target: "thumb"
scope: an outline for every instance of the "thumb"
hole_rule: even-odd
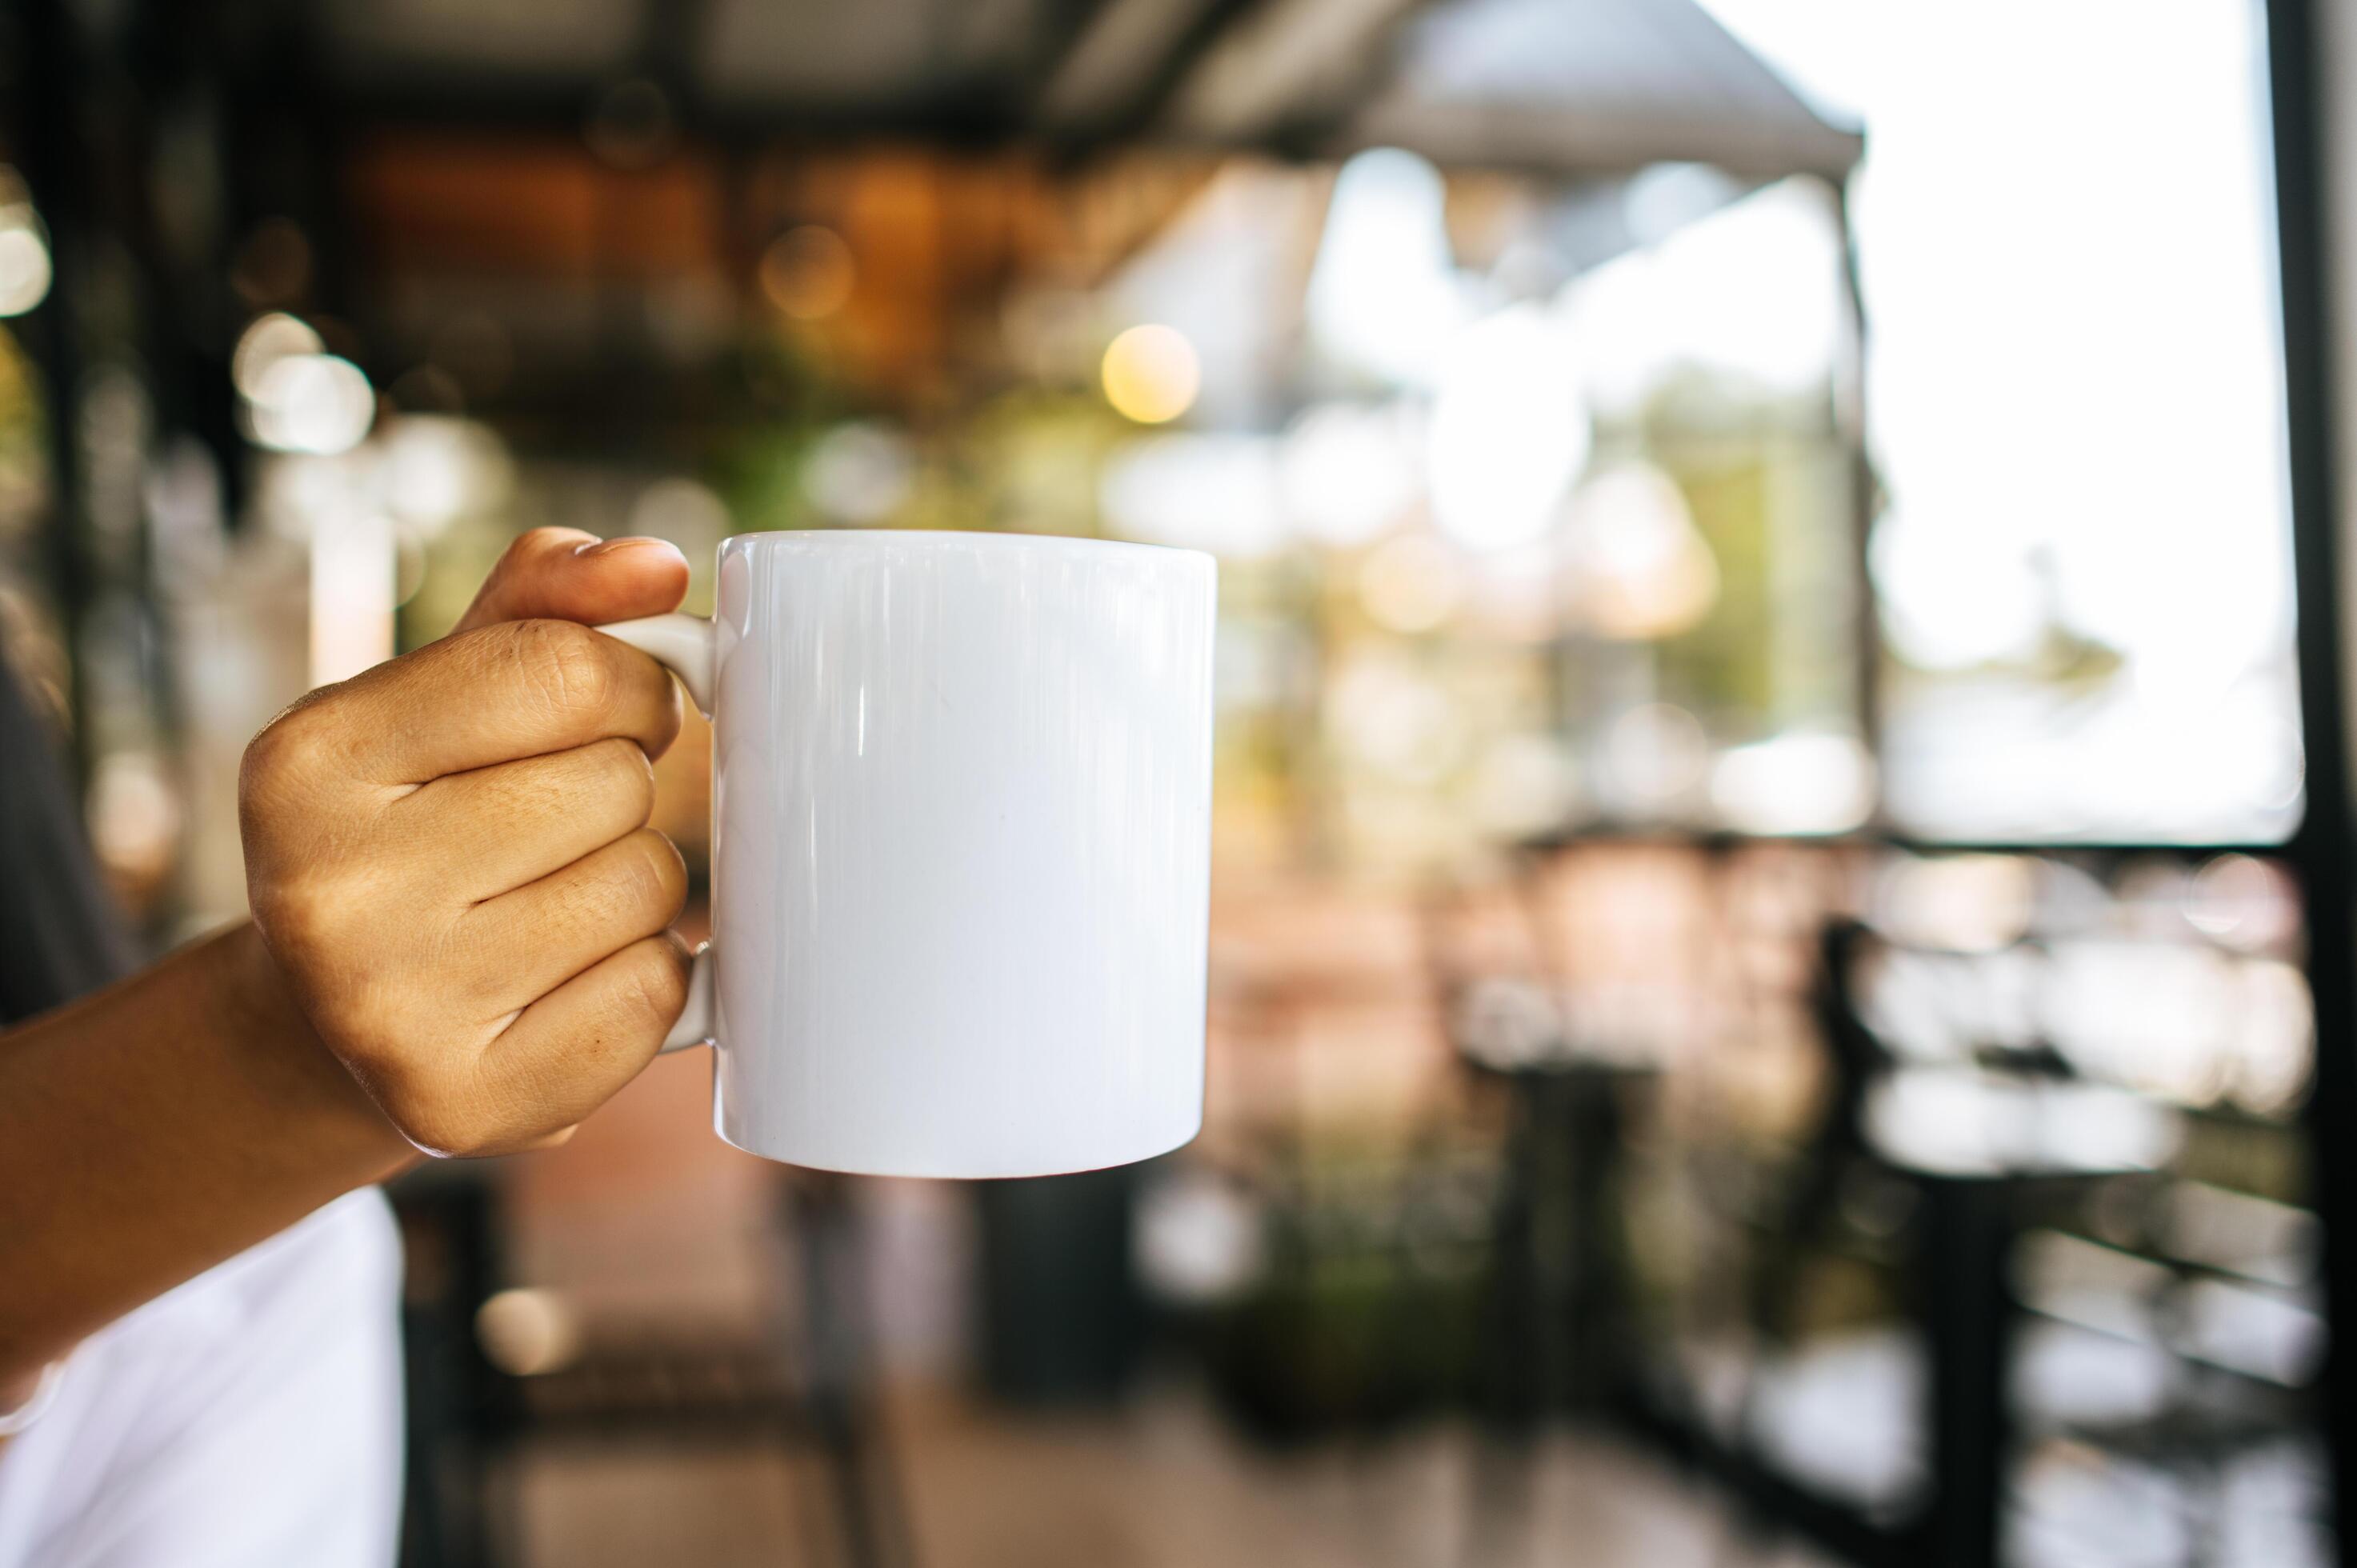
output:
[[[685,557],[670,542],[654,538],[629,537],[600,542],[592,534],[575,529],[542,527],[518,537],[495,566],[453,631],[464,631],[503,621],[534,618],[565,619],[593,625],[662,613],[675,608],[685,595],[689,573]]]

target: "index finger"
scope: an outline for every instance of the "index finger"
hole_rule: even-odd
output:
[[[350,725],[348,753],[363,776],[384,785],[418,785],[440,777],[621,736],[635,740],[651,759],[669,746],[681,723],[680,701],[672,676],[651,658],[579,624],[557,619],[503,622],[457,634],[374,668],[337,688]]]

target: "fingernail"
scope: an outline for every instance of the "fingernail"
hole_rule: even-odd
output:
[[[577,553],[585,557],[594,557],[630,550],[655,547],[677,553],[676,548],[667,541],[649,536],[628,536],[591,543],[581,547]]]

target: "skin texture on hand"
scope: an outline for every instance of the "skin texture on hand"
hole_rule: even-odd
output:
[[[645,825],[654,800],[651,764],[678,733],[681,702],[671,676],[649,657],[550,611],[606,618],[670,607],[684,586],[684,563],[665,545],[621,542],[585,547],[581,536],[544,531],[522,541],[453,636],[304,700],[274,721],[248,747],[240,789],[249,888],[255,922],[314,1028],[404,1135],[430,1155],[501,1154],[557,1140],[647,1065],[684,1002],[688,954],[668,929],[686,895],[685,870],[670,843]],[[642,579],[662,581],[661,592],[622,592]]]
[[[686,563],[670,545],[542,529],[510,550],[452,637],[303,700],[259,736],[245,766],[243,817],[257,924],[241,924],[102,993],[0,1036],[0,1391],[30,1388],[43,1367],[97,1328],[350,1190],[393,1174],[426,1146],[444,1153],[519,1149],[557,1139],[651,1059],[683,995],[684,955],[663,935],[683,886],[675,853],[645,828],[648,761],[677,731],[677,696],[651,660],[578,626],[673,609],[686,588]]]

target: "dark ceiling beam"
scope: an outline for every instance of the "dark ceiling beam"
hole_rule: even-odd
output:
[[[697,46],[705,29],[714,0],[659,0],[644,7],[645,27],[639,52],[641,71],[677,99],[683,110],[694,95]]]
[[[1194,13],[1116,109],[1077,125],[1058,125],[1049,136],[1072,153],[1088,153],[1137,139],[1161,121],[1190,77],[1228,32],[1265,4],[1266,0],[1196,0]]]
[[[1767,182],[1795,175],[1814,175],[1839,186],[1862,155],[1862,137],[1813,122],[1769,131],[1745,121],[1643,120],[1560,106],[1377,103],[1374,113],[1356,116],[1330,141],[1310,152],[1336,158],[1370,146],[1394,145],[1410,149],[1446,167],[1586,177],[1628,174],[1659,162],[1706,163],[1736,177]]]
[[[604,87],[575,82],[521,82],[502,77],[442,75],[428,82],[384,79],[347,83],[335,91],[332,116],[339,126],[354,134],[381,130],[436,131],[490,136],[580,137]],[[963,100],[838,111],[749,108],[698,98],[674,105],[690,135],[716,142],[758,144],[788,141],[836,143],[879,138],[920,140],[954,148],[1001,145],[1023,129],[978,113]]]
[[[1024,84],[1027,112],[1036,107],[1050,84],[1071,67],[1083,41],[1115,0],[1039,0],[1043,21],[1033,40]]]
[[[1431,0],[1398,0],[1360,43],[1358,55],[1343,72],[1342,87],[1296,102],[1265,127],[1265,144],[1286,158],[1314,158],[1347,135],[1352,121],[1400,80],[1408,26]]]

